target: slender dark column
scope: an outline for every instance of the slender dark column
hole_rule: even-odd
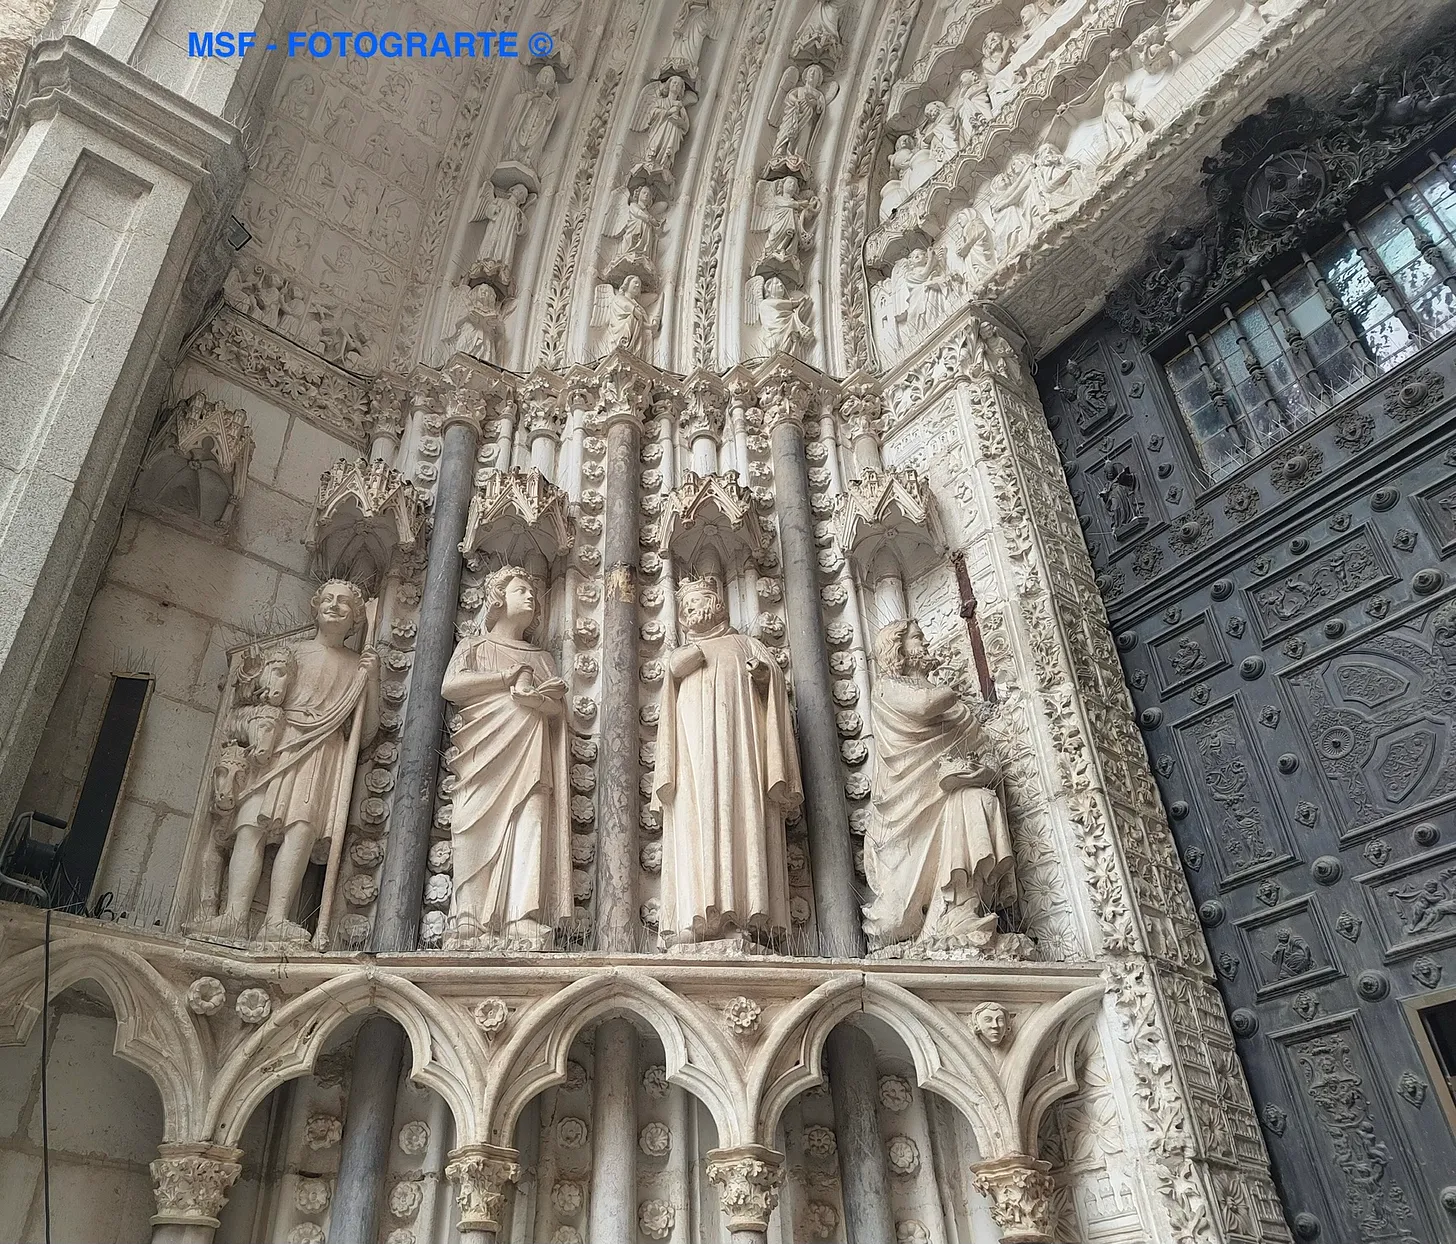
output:
[[[631,1241],[638,1238],[636,1161],[637,1141],[635,1098],[637,1035],[630,1021],[616,1017],[603,1022],[596,1031],[593,1085],[593,1133],[595,1146],[587,1239],[594,1241]]]
[[[596,897],[597,949],[611,953],[630,953],[638,948],[634,889],[638,808],[638,737],[639,687],[637,620],[639,537],[640,411],[628,403],[605,411],[608,423],[604,491],[604,588],[597,825],[597,876]]]
[[[416,949],[422,910],[444,708],[440,689],[454,646],[461,566],[460,548],[472,493],[483,394],[462,391],[451,395],[445,426],[409,693],[401,733],[397,782],[370,948],[377,953],[407,952]],[[329,1231],[332,1244],[376,1244],[379,1197],[386,1183],[398,1080],[407,1036],[396,1022],[377,1015],[364,1023],[358,1038]]]
[[[796,377],[772,379],[763,386],[762,407],[770,427],[796,712],[817,924],[822,955],[862,959],[866,949],[860,913],[839,750],[827,646],[820,606],[817,559],[802,419],[814,398],[813,389]],[[878,1076],[873,1048],[865,1034],[843,1028],[832,1031],[827,1041],[825,1064],[831,1086],[848,1244],[880,1244],[895,1237],[876,1104]]]
[[[394,1115],[406,1035],[396,1022],[384,1015],[373,1015],[361,1025],[356,1041],[347,1105],[339,1171],[332,1200],[328,1238],[336,1244],[375,1244],[381,1197],[385,1189],[393,1132]]]

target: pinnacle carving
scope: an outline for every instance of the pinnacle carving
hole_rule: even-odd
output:
[[[396,552],[413,548],[423,525],[425,501],[417,488],[395,469],[379,459],[340,459],[321,477],[318,496],[304,542],[314,552],[318,569],[328,577],[346,578],[358,582],[377,582],[389,567]]]
[[[565,492],[548,481],[536,469],[514,469],[483,472],[472,500],[460,549],[462,553],[471,554],[484,543],[492,529],[502,525],[517,528],[524,525],[539,549],[551,560],[569,551],[574,544],[574,529]]]

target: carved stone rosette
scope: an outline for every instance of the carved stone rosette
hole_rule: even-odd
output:
[[[226,1204],[228,1192],[240,1173],[242,1150],[201,1142],[163,1143],[159,1148],[160,1156],[150,1164],[158,1212],[150,1219],[152,1225],[175,1224],[218,1228],[220,1213]]]
[[[1001,1230],[1001,1244],[1050,1244],[1054,1239],[1053,1184],[1048,1163],[1022,1155],[1012,1155],[978,1164],[973,1167],[974,1187],[989,1200],[991,1215]]]
[[[733,1148],[712,1150],[706,1156],[706,1173],[710,1181],[718,1186],[721,1206],[727,1228],[731,1232],[766,1231],[771,1217],[779,1202],[784,1173],[784,1155],[760,1145],[745,1145]]]
[[[485,1144],[466,1145],[451,1151],[445,1174],[455,1185],[460,1217],[458,1228],[461,1232],[497,1232],[504,1207],[505,1186],[519,1179],[521,1171],[516,1150]]]

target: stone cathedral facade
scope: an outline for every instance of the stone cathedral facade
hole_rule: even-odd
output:
[[[481,5],[34,0],[0,39],[0,757],[0,1238],[210,1244],[1259,1244],[1456,1242],[1456,375],[1456,26],[1439,0],[496,0]],[[258,31],[518,30],[518,57],[190,56],[188,34],[226,24]]]

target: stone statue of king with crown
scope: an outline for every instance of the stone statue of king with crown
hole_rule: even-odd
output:
[[[663,855],[659,930],[674,949],[695,945],[708,952],[712,942],[725,953],[781,942],[788,929],[785,819],[802,801],[802,787],[784,675],[764,644],[731,628],[720,579],[711,576],[681,581],[677,595],[684,642],[668,658],[661,700],[652,801],[663,813]]]

